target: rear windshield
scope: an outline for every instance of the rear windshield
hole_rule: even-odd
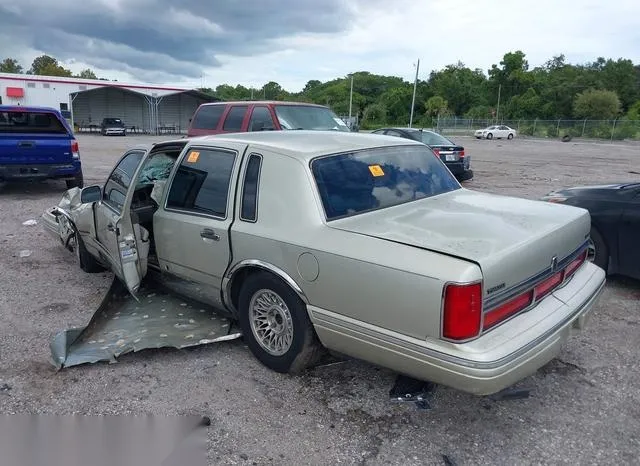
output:
[[[327,219],[330,220],[369,211],[381,209],[433,196],[462,188],[454,176],[429,148],[421,145],[409,145],[371,149],[322,157],[312,161],[311,167],[321,198]]]
[[[20,111],[16,112],[4,111],[0,111],[0,133],[36,133],[59,134],[68,134],[68,131],[55,114],[47,112],[34,112]]]
[[[444,137],[436,133],[428,131],[423,131],[421,135],[421,139],[423,143],[431,146],[454,145],[451,141]]]
[[[280,124],[283,129],[292,130],[332,130],[350,132],[344,121],[337,116],[334,112],[325,107],[320,107],[300,105],[275,105],[275,112]]]

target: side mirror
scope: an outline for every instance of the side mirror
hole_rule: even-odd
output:
[[[90,203],[95,202],[101,200],[102,196],[102,191],[100,185],[94,185],[83,188],[81,192],[81,203],[85,204],[86,203]]]

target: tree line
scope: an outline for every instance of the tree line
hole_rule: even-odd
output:
[[[499,64],[493,64],[486,72],[481,69],[471,69],[460,62],[430,72],[428,79],[418,79],[413,120],[418,124],[431,125],[433,118],[453,116],[477,119],[587,119],[591,120],[612,119],[640,120],[640,65],[635,65],[632,60],[598,58],[593,62],[578,64],[568,63],[564,55],[555,56],[542,65],[531,68],[523,51],[507,52]],[[349,114],[350,86],[353,78],[352,115],[359,117],[362,127],[372,127],[384,124],[405,125],[409,122],[414,83],[395,76],[379,75],[361,70],[346,76],[327,81],[309,80],[300,92],[290,92],[274,81],[253,89],[240,85],[221,84],[214,88],[200,89],[221,100],[292,100],[317,103],[329,106],[339,115]],[[57,76],[74,76],[53,57],[43,55],[34,60],[28,73]],[[0,63],[0,72],[22,73],[24,68],[14,59],[8,58]],[[76,76],[93,79],[98,78],[92,70],[86,69]]]

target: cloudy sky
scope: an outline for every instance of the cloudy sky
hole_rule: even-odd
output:
[[[487,69],[508,51],[523,50],[532,66],[544,63],[551,56],[564,53],[570,62],[592,61],[599,56],[610,58],[624,57],[640,63],[640,0],[335,0],[211,0],[64,0],[0,0],[0,58],[16,57],[27,69],[35,56],[45,53],[52,55],[76,72],[91,66],[100,76],[126,81],[214,87],[222,83],[259,87],[272,79],[291,91],[299,91],[309,79],[325,80],[344,76],[355,70],[400,76],[412,82],[415,71],[414,64],[420,58],[420,75],[424,80],[430,71],[461,60],[469,67]]]

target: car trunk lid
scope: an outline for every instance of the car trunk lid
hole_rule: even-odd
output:
[[[446,254],[474,262],[481,267],[484,279],[483,296],[486,301],[518,287],[552,267],[552,262],[559,263],[583,245],[588,238],[590,227],[590,218],[587,211],[579,208],[548,203],[481,193],[462,189],[438,196],[330,222],[331,227]]]
[[[465,156],[464,149],[462,146],[452,145],[434,145],[430,146],[437,156],[438,155],[443,162],[451,162],[458,161]]]

